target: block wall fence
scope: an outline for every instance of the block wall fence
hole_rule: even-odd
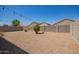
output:
[[[79,44],[79,21],[76,21],[74,22],[70,25],[71,36],[72,35],[75,41]]]

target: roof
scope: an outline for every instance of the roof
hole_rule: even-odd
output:
[[[50,24],[45,22],[41,22],[43,23],[40,23],[40,25],[44,24],[48,25],[52,25]]]
[[[29,25],[36,24],[40,24],[37,22],[33,22]]]
[[[52,25],[55,25],[61,22],[65,21],[65,20],[74,22],[76,20],[64,19]]]
[[[37,22],[32,22],[32,23],[26,26],[26,27],[30,26],[34,24],[40,24]]]

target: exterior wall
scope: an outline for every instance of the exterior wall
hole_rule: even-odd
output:
[[[49,26],[44,26],[46,27],[42,26],[41,25],[40,31],[51,32],[56,32],[56,30],[55,26],[51,25]]]
[[[71,25],[71,33],[77,43],[79,44],[79,21],[75,21],[77,22],[73,22]]]
[[[41,31],[45,31],[43,30],[53,32],[59,32],[70,33],[70,24],[73,22],[71,21],[65,20],[61,22],[54,25],[46,26],[45,25],[45,29],[43,25],[41,28]]]
[[[23,29],[23,27],[19,26],[18,27],[10,26],[4,31],[8,32],[13,31],[22,31]],[[0,26],[0,30],[1,32],[5,30],[4,29],[3,26]]]
[[[70,33],[70,24],[73,22],[71,21],[65,20],[63,21],[54,25],[56,26],[54,27],[56,32],[61,32]]]
[[[61,32],[70,33],[70,25],[73,21],[68,20],[64,20],[62,21],[61,21],[53,25],[43,26],[40,27],[40,31],[44,31],[55,32]],[[27,30],[33,30],[33,27],[37,24],[31,24],[31,26],[29,26],[28,25]]]
[[[60,26],[59,27],[58,32],[65,32],[69,33],[70,31],[70,25],[62,25]]]
[[[27,29],[29,31],[33,31],[34,26],[38,24],[37,23],[33,23],[29,25],[24,28]]]
[[[33,31],[33,27],[35,26],[31,27],[26,27],[27,30],[32,31]]]

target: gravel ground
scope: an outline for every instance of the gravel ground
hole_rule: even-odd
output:
[[[32,31],[25,32],[23,31],[18,31],[16,32],[6,32],[4,38],[15,45],[19,47],[25,51],[26,51],[32,54],[44,54],[59,53],[79,53],[79,47],[73,39],[73,37],[68,33],[64,33],[50,32],[46,32],[43,34],[36,34]]]

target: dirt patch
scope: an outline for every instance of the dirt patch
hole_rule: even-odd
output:
[[[73,39],[73,37],[68,33],[64,33],[50,32],[46,32],[43,34],[36,34],[32,31],[27,32],[20,31],[16,32],[6,32],[4,38],[7,38],[5,39],[19,47],[25,51],[29,52],[30,53],[79,53],[79,47]]]

